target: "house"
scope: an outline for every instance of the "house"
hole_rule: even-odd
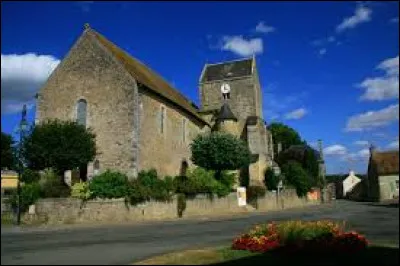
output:
[[[350,171],[349,175],[340,183],[342,183],[343,191],[343,197],[345,197],[352,192],[353,189],[362,181],[361,178],[357,177],[354,172],[355,171]]]
[[[37,98],[36,123],[50,119],[73,120],[91,129],[96,135],[96,144],[99,152],[94,161],[79,169],[79,175],[81,179],[91,178],[96,174],[108,169],[113,169],[126,173],[129,178],[135,178],[139,171],[155,168],[161,176],[171,176],[180,175],[188,166],[192,166],[190,144],[197,135],[215,130],[226,131],[246,140],[255,159],[247,170],[251,184],[262,184],[265,168],[272,165],[272,136],[268,131],[262,115],[262,95],[254,57],[231,61],[205,65],[200,75],[199,88],[201,108],[199,108],[153,70],[120,48],[86,24],[83,32],[40,90]]]
[[[370,149],[370,157],[368,167],[368,173],[366,185],[367,189],[367,194],[368,198],[375,201],[379,201],[389,199],[398,198],[399,194],[399,151],[376,151],[373,146]]]

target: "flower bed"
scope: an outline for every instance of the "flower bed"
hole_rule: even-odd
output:
[[[355,232],[345,232],[344,225],[336,222],[326,221],[312,221],[308,222],[302,221],[289,221],[277,224],[273,223],[258,225],[253,228],[246,234],[245,234],[233,240],[232,249],[239,250],[248,250],[254,252],[266,252],[271,250],[275,250],[286,253],[292,253],[301,252],[305,254],[318,252],[319,253],[351,253],[363,250],[368,246],[368,242],[365,237]]]

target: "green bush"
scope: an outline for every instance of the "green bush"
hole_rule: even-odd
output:
[[[184,212],[186,208],[186,198],[185,194],[178,194],[177,199],[177,203],[178,201],[177,207],[178,217],[182,217]]]
[[[96,155],[95,134],[84,126],[72,121],[50,120],[33,126],[23,142],[22,154],[30,169],[40,170],[51,167],[60,174],[60,179],[64,171],[85,165],[89,162],[93,160]]]
[[[27,184],[37,182],[40,180],[40,175],[38,171],[32,170],[28,168],[26,169],[24,169],[21,176],[21,181]]]
[[[50,198],[69,197],[70,195],[70,188],[62,181],[61,177],[58,176],[54,170],[50,169],[46,169],[41,175],[39,182],[41,189],[41,197],[46,198]]]
[[[192,154],[191,159],[197,166],[210,170],[215,170],[219,179],[222,170],[234,170],[246,167],[251,163],[251,155],[247,143],[231,134],[216,132],[212,132],[212,133],[197,136],[190,145]]]
[[[267,168],[265,172],[265,177],[264,181],[266,186],[268,190],[277,190],[278,182],[279,184],[280,177],[276,175],[275,174],[272,168]]]
[[[89,183],[85,182],[77,182],[79,183],[75,183],[71,188],[71,197],[76,198],[83,200],[87,200],[91,197],[92,193],[89,189]]]
[[[164,180],[159,179],[157,173],[156,169],[151,169],[147,171],[141,171],[138,175],[137,179],[129,183],[128,197],[131,204],[136,204],[147,201],[151,200],[162,201],[168,201],[172,200],[172,197],[175,192],[175,183],[173,178],[169,176],[165,177]]]
[[[246,197],[249,202],[252,202],[256,200],[261,197],[264,197],[266,193],[266,188],[259,186],[248,186],[246,190]]]
[[[107,170],[107,171],[95,177],[90,181],[89,185],[89,189],[92,193],[91,198],[107,198],[109,199],[114,198],[122,198],[127,196],[128,192],[128,181],[127,176],[121,173],[115,171]]]
[[[40,186],[37,182],[35,183],[26,184],[22,186],[21,185],[20,196],[21,211],[24,212],[28,210],[29,206],[35,203],[40,197],[41,191]],[[18,196],[17,191],[14,191],[9,200],[9,204],[10,203],[12,208],[16,209],[18,206]]]
[[[215,172],[210,170],[205,169],[200,167],[196,167],[196,168],[188,170],[187,176],[179,176],[175,178],[176,193],[182,193],[188,196],[193,196],[197,194],[216,194],[220,197],[225,196],[231,192],[231,188],[234,181],[234,175],[230,174],[223,173],[221,176],[221,181],[215,180]]]
[[[311,186],[311,181],[307,172],[302,168],[301,164],[297,162],[292,161],[285,164],[282,168],[282,172],[285,177],[285,181],[289,184],[295,187],[297,195],[300,197],[302,197],[306,195],[309,190],[310,192]]]

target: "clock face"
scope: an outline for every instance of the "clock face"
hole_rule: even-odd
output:
[[[221,91],[223,94],[228,93],[230,92],[230,88],[229,84],[225,83],[224,82],[221,86]]]

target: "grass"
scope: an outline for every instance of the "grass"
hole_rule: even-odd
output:
[[[344,254],[336,254],[333,256],[320,256],[316,254],[312,256],[299,254],[287,256],[272,252],[268,252],[263,254],[257,253],[252,253],[248,251],[232,250],[229,248],[219,248],[199,250],[190,250],[163,255],[133,264],[136,265],[175,265],[179,264],[184,265],[291,265],[334,265],[338,264],[373,265],[398,265],[399,259],[399,247],[393,247],[371,246],[365,251],[358,254],[342,255]]]
[[[1,214],[1,225],[4,226],[10,226],[14,224],[14,218],[12,213],[10,212],[5,212]]]

